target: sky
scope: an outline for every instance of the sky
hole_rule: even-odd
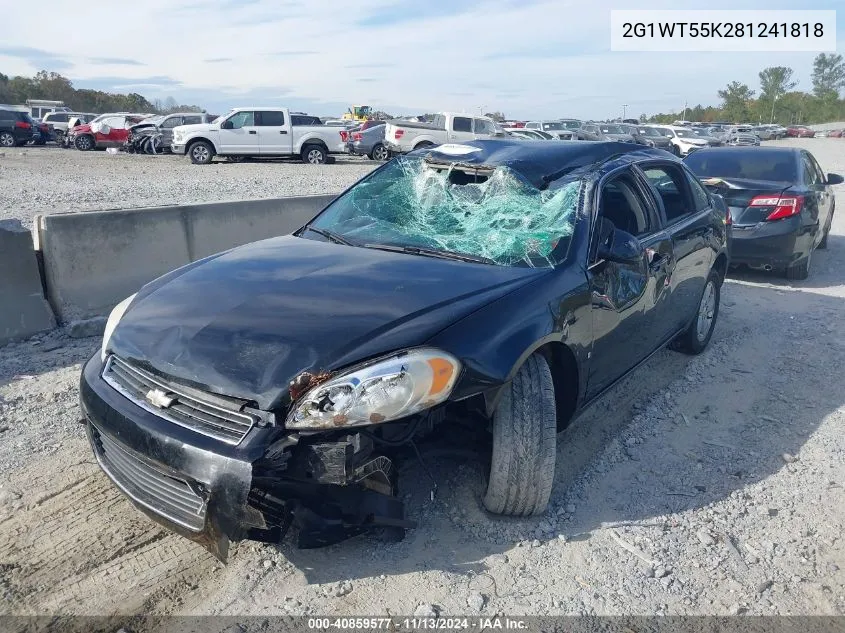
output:
[[[72,79],[76,87],[118,92],[138,92],[151,100],[172,97],[182,104],[197,104],[216,114],[237,106],[285,106],[317,115],[338,115],[354,104],[366,104],[395,115],[449,110],[473,113],[498,111],[517,119],[570,117],[600,119],[681,110],[685,104],[718,104],[717,91],[734,79],[759,89],[758,71],[767,66],[792,66],[799,89],[810,90],[813,53],[716,53],[614,52],[610,50],[610,9],[679,9],[678,1],[642,0],[635,5],[604,0],[400,0],[134,0],[130,3],[101,0],[87,0],[66,20],[40,20],[25,3],[15,3],[4,10],[4,35],[0,44],[0,73],[31,76],[41,69],[56,71]],[[795,9],[800,4],[784,0],[707,0],[707,9]],[[841,0],[819,0],[804,8],[841,10],[837,16],[837,52],[845,53],[845,3]],[[38,0],[38,15],[67,15],[66,0]]]

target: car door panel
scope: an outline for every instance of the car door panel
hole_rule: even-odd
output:
[[[240,111],[229,117],[226,121],[232,121],[235,126],[231,129],[220,128],[218,139],[220,154],[259,154],[260,149],[258,129],[255,125],[254,112],[250,111]]]
[[[451,122],[451,131],[448,136],[449,140],[458,142],[474,140],[475,138],[473,131],[472,118],[470,117],[466,117],[454,116]]]
[[[274,155],[290,154],[291,149],[291,136],[288,129],[284,111],[273,111],[259,111],[255,113],[256,118],[255,122],[259,133],[259,154]]]

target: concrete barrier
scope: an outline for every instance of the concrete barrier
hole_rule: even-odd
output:
[[[22,226],[19,220],[1,220],[0,225],[0,345],[14,340],[26,338],[35,334],[55,327],[55,318],[44,296],[39,268],[30,232]]]
[[[173,269],[218,252],[253,241],[290,233],[311,219],[336,196],[330,195],[244,201],[77,213],[43,215],[36,218],[36,248],[42,250],[47,296],[54,311],[61,322],[107,314],[113,306],[148,282]]]

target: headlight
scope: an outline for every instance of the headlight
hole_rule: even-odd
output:
[[[451,355],[435,349],[416,349],[394,355],[350,370],[312,388],[297,401],[287,418],[286,429],[327,429],[375,424],[393,421],[432,407],[443,402],[449,397],[459,375],[461,367],[460,362]]]
[[[115,329],[125,312],[137,294],[133,294],[122,301],[111,311],[106,324],[101,349],[101,360],[104,362],[106,358],[108,344]]]
[[[173,137],[174,142],[178,142],[181,141],[182,137],[182,134],[179,132],[174,132]]]

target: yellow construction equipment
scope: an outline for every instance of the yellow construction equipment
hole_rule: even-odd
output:
[[[372,115],[372,108],[367,105],[353,105],[347,112],[342,115],[343,120],[359,121],[362,122],[370,119]]]

